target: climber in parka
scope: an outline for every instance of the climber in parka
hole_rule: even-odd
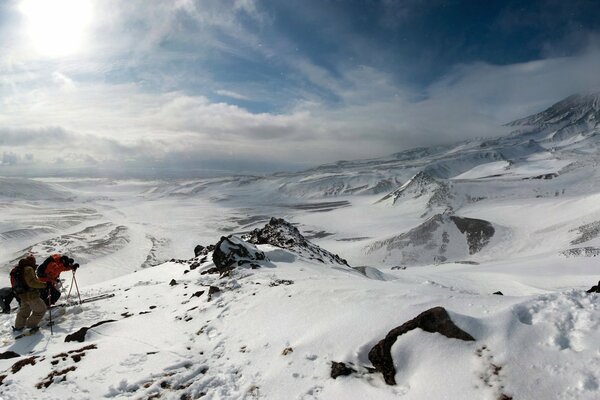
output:
[[[13,281],[13,288],[20,301],[20,306],[16,318],[15,324],[13,328],[17,332],[22,330],[26,327],[35,332],[39,329],[38,325],[45,313],[47,309],[45,304],[40,297],[39,289],[46,288],[46,284],[37,279],[34,268],[36,267],[36,260],[32,255],[20,260],[17,267],[11,273],[11,281]]]

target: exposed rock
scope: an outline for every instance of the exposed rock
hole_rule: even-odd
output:
[[[286,356],[287,355],[293,352],[293,348],[289,347],[287,347],[282,351],[282,355]]]
[[[291,280],[281,279],[277,279],[275,280],[270,282],[268,286],[273,287],[283,285],[287,286],[290,285],[294,284],[295,283]]]
[[[73,333],[66,336],[65,338],[65,342],[73,342],[71,341],[83,342],[85,341],[85,337],[88,330],[101,325],[104,324],[112,322],[116,322],[116,320],[105,320],[107,321],[102,321],[95,324],[89,327],[84,327]]]
[[[5,351],[7,352],[0,353],[0,359],[7,359],[20,357],[21,356],[17,353],[12,351]]]
[[[384,262],[393,261],[399,262],[404,265],[440,264],[446,262],[452,262],[461,260],[478,252],[489,243],[491,237],[495,234],[495,230],[490,222],[483,220],[459,217],[454,215],[442,214],[436,214],[418,226],[405,233],[375,242],[366,248],[367,253],[381,255],[380,261]]]
[[[600,248],[588,246],[586,247],[582,247],[569,249],[561,252],[560,254],[568,258],[575,257],[595,257],[600,255]]]
[[[341,265],[348,266],[348,262],[335,254],[329,252],[310,242],[301,234],[297,228],[290,223],[282,219],[275,218],[271,218],[268,224],[260,229],[255,229],[243,238],[250,243],[258,245],[263,244],[268,244],[277,247],[282,248],[308,259],[316,260],[323,263],[327,262]]]
[[[469,334],[461,329],[453,323],[444,307],[435,307],[420,314],[415,318],[391,330],[384,339],[378,342],[369,352],[368,357],[377,372],[381,372],[387,384],[392,385],[396,384],[395,378],[396,370],[394,366],[394,362],[390,351],[399,336],[412,330],[418,328],[431,333],[437,332],[449,338],[453,338],[468,341],[476,340]]]
[[[36,364],[36,359],[40,357],[36,356],[33,356],[18,361],[11,366],[11,372],[14,374],[20,371],[24,366],[28,365],[32,365],[32,366]]]
[[[490,239],[494,235],[495,230],[491,223],[484,220],[454,216],[450,216],[450,218],[456,225],[460,232],[466,235],[469,248],[469,252],[471,255],[480,251],[484,246],[488,244]]]
[[[493,293],[495,295],[501,295],[502,297],[503,293],[501,291],[498,291]]]
[[[600,280],[596,286],[594,286],[587,291],[585,292],[590,293],[600,293]]]
[[[174,286],[177,285],[177,281],[174,279],[172,279],[169,284],[170,286]]]
[[[212,257],[215,266],[219,271],[222,274],[231,269],[241,266],[259,266],[258,261],[266,260],[265,254],[253,245],[235,236],[230,236],[228,237],[222,237],[214,249]]]
[[[218,287],[214,286],[210,286],[209,288],[208,295],[208,301],[210,301],[212,300],[212,296],[217,293],[221,292],[221,291]]]
[[[202,255],[202,253],[205,248],[205,247],[201,245],[197,245],[194,249],[195,258],[201,255]]]
[[[190,297],[199,297],[205,292],[202,290],[200,291],[198,291],[192,294]]]
[[[347,366],[345,363],[332,361],[331,370],[331,378],[335,379],[340,376],[346,376],[351,374],[357,371]]]
[[[596,238],[600,235],[600,221],[596,221],[594,222],[580,226],[578,228],[570,230],[569,232],[573,232],[577,231],[580,235],[578,237],[571,241],[571,245],[578,245],[586,242]]]
[[[420,171],[402,186],[383,197],[376,203],[388,202],[394,205],[402,199],[418,198],[423,197],[428,197],[426,205],[429,210],[435,207],[440,207],[446,210],[451,210],[450,200],[452,196],[449,184],[435,179],[425,171]]]

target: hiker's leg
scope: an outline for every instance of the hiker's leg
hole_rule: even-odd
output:
[[[15,327],[16,329],[20,329],[24,328],[26,322],[30,315],[32,311],[29,305],[29,302],[25,301],[22,300],[16,317],[15,323]]]
[[[43,317],[47,309],[46,304],[39,298],[30,301],[29,304],[31,308],[32,312],[31,316],[27,319],[26,323],[26,327],[29,328],[37,327],[39,323]]]

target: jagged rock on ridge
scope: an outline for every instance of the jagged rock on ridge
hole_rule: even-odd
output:
[[[240,266],[258,267],[259,266],[258,262],[267,260],[265,254],[253,245],[235,236],[231,236],[227,237],[222,237],[214,249],[212,257],[214,263],[219,272],[223,273],[230,269]]]
[[[316,260],[323,263],[327,262],[347,266],[349,266],[346,260],[312,243],[304,237],[296,227],[283,219],[277,218],[271,218],[268,224],[262,228],[254,230],[244,237],[245,240],[256,245],[266,244],[285,249],[308,259]]]
[[[597,285],[593,287],[586,291],[588,293],[600,293],[600,280]]]
[[[406,322],[400,326],[393,329],[369,351],[368,357],[377,372],[382,372],[385,382],[389,385],[396,385],[395,377],[396,371],[391,353],[391,349],[399,336],[412,330],[418,328],[430,333],[437,332],[449,338],[453,338],[468,341],[476,340],[468,333],[464,331],[454,324],[446,310],[442,307],[435,307],[420,314],[415,318]]]

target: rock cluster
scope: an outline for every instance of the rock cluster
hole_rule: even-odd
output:
[[[271,218],[268,224],[262,228],[254,230],[243,237],[247,242],[258,245],[267,244],[288,250],[305,258],[319,261],[324,263],[326,262],[348,266],[347,261],[338,256],[323,249],[307,240],[299,231],[296,227],[283,219],[275,218]]]

